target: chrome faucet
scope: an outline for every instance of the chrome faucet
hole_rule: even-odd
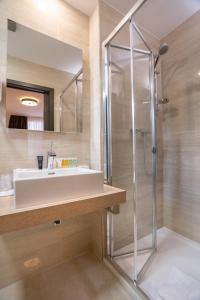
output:
[[[54,167],[54,159],[56,155],[55,151],[53,151],[53,143],[51,140],[51,146],[50,151],[47,152],[47,168],[49,169],[53,169]]]

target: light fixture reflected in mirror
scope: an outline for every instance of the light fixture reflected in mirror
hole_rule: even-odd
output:
[[[37,106],[39,104],[39,100],[35,98],[31,97],[22,97],[24,98],[20,98],[21,103],[26,106]]]

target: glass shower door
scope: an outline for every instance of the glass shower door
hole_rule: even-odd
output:
[[[128,276],[136,282],[140,279],[156,247],[155,196],[156,145],[155,144],[155,117],[153,53],[146,43],[141,32],[137,27],[135,23],[131,22],[121,30],[106,47],[106,76],[105,80],[106,88],[106,122],[107,126],[106,135],[106,149],[108,182],[114,186],[127,190],[127,202],[120,206],[120,210],[116,213],[110,212],[108,218],[108,255],[127,273],[123,263],[124,258],[129,260],[129,267]]]
[[[107,167],[109,184],[127,190],[127,202],[120,206],[120,212],[116,214],[109,213],[108,252],[112,258],[117,258],[128,253],[133,253],[134,233],[133,204],[133,151],[132,128],[131,95],[131,66],[130,68],[131,57],[129,37],[129,28],[127,25],[120,34],[107,46],[106,61],[106,78],[107,110],[107,130],[108,136],[106,154],[107,152]]]
[[[141,279],[156,248],[156,131],[155,108],[154,75],[154,57],[150,47],[145,41],[145,37],[141,31],[133,21],[130,26],[132,57],[131,67],[132,69],[132,82],[133,118],[134,137],[133,138],[134,160],[134,187],[135,191],[134,195],[135,207],[135,221],[134,228],[135,232],[134,247],[134,265],[135,279],[137,282]]]

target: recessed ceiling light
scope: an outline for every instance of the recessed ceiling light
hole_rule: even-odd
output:
[[[200,70],[198,73],[198,76],[200,76]]]
[[[31,97],[23,97],[21,98],[20,99],[21,103],[26,106],[37,106],[39,104],[39,100],[35,98]]]

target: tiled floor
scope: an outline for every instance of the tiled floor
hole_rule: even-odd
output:
[[[153,259],[140,285],[140,286],[150,298],[154,300],[161,299],[158,294],[158,292],[161,287],[169,278],[171,271],[175,266],[179,270],[193,278],[199,280],[200,285],[200,244],[188,239],[183,236],[176,233],[166,228],[162,228],[158,230],[158,250]],[[118,259],[116,261],[124,271],[132,277],[134,273],[133,264],[133,257],[127,257]],[[139,266],[142,266],[148,256],[142,255],[139,258]]]
[[[129,296],[119,282],[107,268],[107,267],[95,259],[88,255],[84,255],[69,262],[44,271],[39,274],[26,278],[25,280],[16,282],[0,290],[0,300],[89,300],[93,299],[100,300],[135,300]]]

